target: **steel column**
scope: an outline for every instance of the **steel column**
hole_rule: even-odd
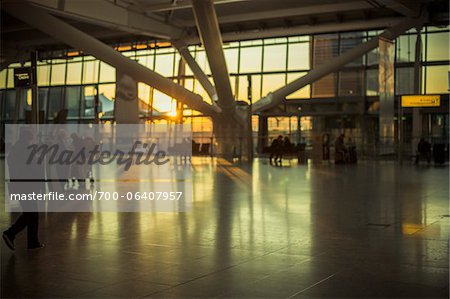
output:
[[[210,97],[213,103],[217,103],[218,97],[216,91],[209,79],[192,56],[187,45],[183,41],[179,40],[172,40],[172,44],[178,51],[183,59],[192,71],[195,77],[200,83]]]
[[[218,97],[218,104],[225,113],[234,113],[236,103],[234,100],[224,53],[222,46],[222,40],[217,18],[213,2],[210,0],[193,0],[193,9],[198,30],[203,44],[205,48],[215,85]]]

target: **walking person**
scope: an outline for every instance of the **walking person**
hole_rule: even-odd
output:
[[[282,159],[283,142],[283,138],[280,134],[278,137],[279,138],[274,139],[272,142],[270,149],[271,152],[270,157],[270,164],[272,164],[272,160],[273,158],[276,166],[279,162],[281,165]]]
[[[36,177],[44,180],[44,166],[38,164],[35,160],[28,164],[25,158],[29,152],[27,147],[33,143],[34,136],[30,129],[26,128],[21,128],[18,141],[13,145],[8,154],[7,159],[10,181],[8,186],[10,194],[22,194],[43,193],[45,188],[45,183],[36,181]],[[40,243],[38,236],[39,219],[38,206],[36,200],[19,200],[23,213],[10,228],[3,232],[2,238],[9,249],[14,250],[15,248],[14,242],[15,238],[22,230],[27,229],[27,244],[28,249],[38,249],[44,247],[44,244]]]

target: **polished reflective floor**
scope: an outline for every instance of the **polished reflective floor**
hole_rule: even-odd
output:
[[[193,159],[194,174],[193,179],[194,200],[192,211],[183,213],[51,213],[41,216],[40,236],[47,246],[42,251],[26,251],[25,233],[16,240],[17,250],[13,253],[1,244],[1,297],[165,297],[204,297],[343,298],[448,298],[449,294],[449,183],[448,167],[442,168],[384,163],[361,163],[357,165],[318,165],[300,166],[286,162],[282,167],[275,167],[257,159],[252,166],[222,163],[206,158]],[[16,216],[5,213],[2,198],[1,229],[5,230]]]

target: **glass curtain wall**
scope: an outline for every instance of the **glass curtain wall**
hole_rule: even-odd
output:
[[[377,35],[381,31],[363,31],[359,32],[326,34],[265,39],[227,43],[224,47],[233,93],[236,100],[252,103],[292,81],[304,75],[311,69]],[[94,94],[90,91],[93,86],[98,93],[99,104],[101,108],[98,115],[101,120],[112,121],[115,93],[115,68],[90,56],[83,56],[76,52],[68,52],[65,58],[40,61],[38,67],[38,82],[40,89],[39,97],[48,122],[51,122],[58,112],[64,109],[68,109],[68,121],[75,122],[91,121],[95,119],[91,107]],[[376,98],[378,94],[378,55],[377,49],[350,63],[338,72],[329,75],[289,95],[286,100],[317,99],[332,99],[353,97],[368,98]],[[187,65],[184,74],[178,75],[180,56],[169,43],[148,43],[144,45],[132,46],[117,46],[116,50],[123,51],[124,55],[176,82],[181,82],[188,89],[202,96],[210,104],[211,100]],[[448,94],[447,74],[449,70],[449,27],[426,27],[422,32],[423,51],[422,60],[422,92],[428,94]],[[416,36],[414,29],[396,39],[396,95],[412,93],[413,71]],[[149,119],[157,119],[175,117],[177,112],[176,100],[143,83],[139,83],[139,105],[142,118]],[[20,121],[24,121],[24,112],[29,105],[26,100],[20,102],[17,113],[15,104],[16,92],[13,85],[13,69],[21,65],[15,64],[0,72],[0,110],[2,122],[12,122],[17,115]],[[201,46],[190,46],[189,49],[197,62],[213,82],[205,51]],[[183,115],[185,120],[201,115],[184,107]]]

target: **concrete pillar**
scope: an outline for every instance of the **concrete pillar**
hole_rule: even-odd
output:
[[[379,148],[381,154],[393,154],[396,152],[395,127],[394,121],[395,105],[394,75],[395,45],[392,40],[379,39],[379,101],[380,105],[379,112],[379,130],[378,134],[379,138]]]

